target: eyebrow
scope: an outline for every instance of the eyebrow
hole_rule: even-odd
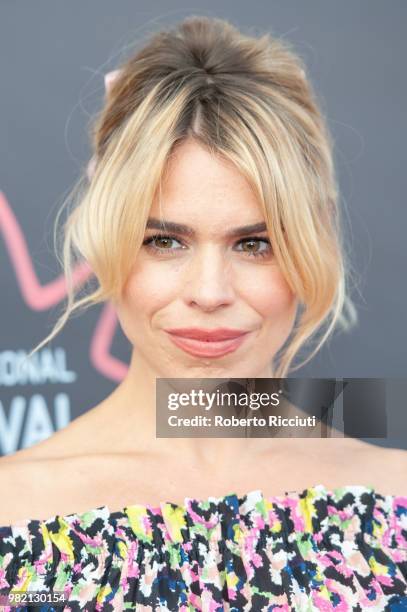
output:
[[[189,236],[195,236],[195,231],[188,225],[162,220],[155,218],[149,218],[146,225],[146,229],[155,229],[166,232],[169,231],[179,234]],[[267,227],[264,222],[260,222],[254,224],[232,228],[227,231],[225,235],[228,237],[239,237],[262,232],[267,231]]]

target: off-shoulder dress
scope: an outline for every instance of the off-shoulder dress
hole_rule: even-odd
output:
[[[161,502],[158,506],[134,504],[115,512],[103,505],[86,512],[54,516],[46,520],[28,519],[0,528],[0,593],[3,597],[3,612],[34,610],[26,602],[17,608],[8,603],[13,592],[53,592],[65,599],[61,607],[44,606],[42,610],[89,611],[189,611],[305,612],[317,610],[341,612],[366,610],[399,612],[407,609],[407,495],[382,495],[370,486],[354,485],[333,489],[318,484],[297,492],[286,491],[282,496],[267,497],[258,489],[239,497],[235,493],[205,499],[185,498],[184,503]]]

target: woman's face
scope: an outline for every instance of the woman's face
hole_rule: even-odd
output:
[[[295,319],[296,301],[276,262],[259,205],[246,180],[232,164],[208,152],[194,140],[188,140],[179,145],[169,161],[160,196],[151,208],[143,245],[137,256],[117,311],[122,328],[134,348],[136,361],[154,371],[157,377],[251,377],[272,375],[270,368],[272,358],[288,337]]]

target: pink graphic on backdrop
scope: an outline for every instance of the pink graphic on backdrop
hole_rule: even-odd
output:
[[[23,300],[31,310],[40,311],[49,309],[65,299],[67,292],[65,277],[61,275],[44,285],[40,284],[36,275],[24,235],[5,195],[0,190],[0,231],[3,235],[12,266]],[[106,304],[102,310],[93,333],[90,344],[90,360],[95,369],[109,379],[119,382],[126,374],[128,367],[124,362],[111,355],[110,350],[117,325],[117,317],[114,309],[110,304]],[[73,271],[73,282],[75,287],[82,285],[92,273],[87,264],[78,264]]]

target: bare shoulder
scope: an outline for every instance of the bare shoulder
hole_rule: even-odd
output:
[[[48,497],[52,484],[52,474],[57,481],[59,470],[56,464],[57,458],[48,457],[46,452],[42,455],[43,445],[39,444],[26,449],[22,449],[10,455],[0,458],[0,489],[2,493],[2,503],[0,507],[0,525],[8,524],[13,520],[18,520],[30,517],[34,518],[41,509],[44,499]]]
[[[29,459],[31,453],[24,451],[19,451],[11,456],[0,457],[0,489],[2,502],[0,506],[0,526],[9,525],[16,521],[32,516],[32,512],[36,511],[36,503],[41,495],[41,489],[46,490],[47,486],[47,471],[43,469],[41,462]]]
[[[91,409],[48,438],[30,447],[0,458],[0,489],[1,493],[0,516],[0,526],[4,526],[28,519],[46,519],[54,516],[86,511],[108,503],[121,506],[122,500],[120,488],[126,475],[132,473],[122,455],[109,453],[109,432],[100,427],[97,410]],[[129,486],[129,499],[124,499],[122,503],[131,501],[131,490]],[[112,486],[106,487],[106,482],[110,482]]]
[[[358,440],[355,441],[354,449],[352,455],[355,467],[355,473],[357,474],[360,468],[365,475],[365,480],[368,484],[372,484],[378,493],[394,495],[403,495],[407,496],[407,450],[398,448],[387,447]]]
[[[78,455],[71,456],[52,454],[52,446],[38,444],[30,448],[21,450],[11,455],[0,458],[0,487],[2,503],[0,505],[0,526],[10,525],[22,520],[31,519],[44,519],[54,516],[62,511],[66,514],[76,511],[78,503],[83,499],[86,504],[86,494],[88,487],[90,473],[97,474],[97,457],[89,457]],[[82,510],[87,507],[82,505]]]
[[[386,495],[407,495],[407,451],[403,449],[387,447],[372,442],[354,438],[318,438],[304,440],[300,449],[302,459],[299,463],[294,454],[298,472],[302,466],[309,481],[308,468],[318,475],[318,481],[323,483],[330,487],[339,487],[349,485],[361,485],[372,486],[376,492]]]
[[[0,489],[1,493],[0,516],[0,527],[11,525],[30,519],[46,520],[57,515],[64,516],[74,513],[81,513],[105,505],[117,510],[133,502],[138,490],[142,496],[145,488],[145,470],[141,469],[142,459],[135,457],[129,458],[106,451],[102,453],[84,452],[79,448],[57,444],[50,438],[41,443],[7,456],[0,458]]]

